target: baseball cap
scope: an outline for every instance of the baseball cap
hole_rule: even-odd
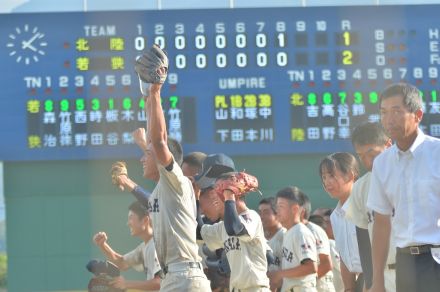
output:
[[[214,186],[216,179],[221,175],[225,173],[235,171],[235,166],[233,160],[228,156],[222,153],[218,153],[216,154],[212,154],[207,156],[203,162],[201,172],[201,174],[195,177],[196,184],[198,185],[201,190]]]

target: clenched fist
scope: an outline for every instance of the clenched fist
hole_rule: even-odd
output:
[[[94,243],[98,246],[102,246],[103,245],[107,242],[108,238],[106,233],[104,232],[99,232],[95,234],[93,238]]]

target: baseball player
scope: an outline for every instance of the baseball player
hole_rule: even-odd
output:
[[[372,210],[368,209],[366,205],[367,203],[372,168],[374,159],[386,149],[392,145],[392,142],[378,123],[365,123],[355,128],[352,134],[352,143],[361,162],[368,172],[356,181],[353,186],[352,192],[343,207],[347,219],[355,224],[359,228],[366,230],[368,229],[369,236],[368,240],[372,240],[372,234],[374,218]],[[387,292],[391,292],[396,291],[395,278],[395,249],[394,240],[390,240],[390,252],[388,255],[387,262],[384,273],[385,279],[385,287]],[[368,261],[367,265],[371,265],[371,251],[368,258],[361,257],[362,267],[365,274],[364,262]],[[371,250],[371,242],[367,241],[369,250]],[[359,245],[362,240],[358,237]],[[367,284],[365,288],[370,288]]]
[[[166,55],[158,46],[154,45],[136,60],[135,69],[142,81],[141,86],[145,83],[150,85],[148,89],[148,96],[143,95],[146,101],[147,123],[147,144],[141,161],[144,169],[144,177],[158,182],[149,199],[149,211],[152,219],[155,245],[159,261],[163,269],[164,275],[161,285],[161,291],[211,291],[209,282],[203,271],[196,241],[196,209],[195,196],[191,181],[183,174],[180,164],[182,157],[182,150],[180,144],[176,141],[167,137],[166,125],[162,107],[160,94],[163,83],[166,79],[168,68],[168,59]]]
[[[301,219],[303,224],[307,226],[312,232],[315,238],[316,242],[316,247],[318,255],[318,273],[317,288],[318,292],[334,292],[335,288],[333,282],[332,262],[331,258],[330,245],[329,239],[327,235],[323,229],[309,220],[311,212],[311,204],[310,200],[306,194],[302,193],[302,205],[303,211],[301,215]]]
[[[324,229],[329,239],[331,260],[332,262],[333,284],[336,292],[344,292],[344,286],[342,280],[340,266],[340,256],[337,250],[331,226],[330,217],[332,210],[327,208],[320,208],[314,211],[314,213],[318,210],[317,214],[318,213],[324,214],[322,215],[314,214],[309,217],[309,221],[314,223]],[[328,210],[324,212],[320,212],[323,210]]]
[[[282,225],[287,229],[283,241],[283,256],[280,270],[268,273],[271,283],[271,288],[277,288],[281,286],[281,291],[308,292],[316,292],[317,264],[317,258],[316,241],[312,233],[301,221],[302,206],[300,206],[302,199],[300,195],[302,192],[296,187],[289,187],[279,190],[276,196],[277,204],[277,216]]]
[[[153,234],[151,223],[148,212],[144,206],[138,202],[134,202],[129,206],[128,220],[127,224],[130,229],[131,235],[141,238],[144,242],[130,252],[124,255],[122,255],[112,249],[107,241],[108,239],[106,232],[99,232],[93,236],[94,243],[100,248],[103,254],[121,270],[125,270],[131,267],[139,271],[143,271],[146,275],[147,281],[129,281],[120,275],[110,282],[113,287],[121,289],[135,289],[153,291],[158,291],[160,287],[160,278],[161,268],[158,261],[152,238]]]
[[[140,186],[129,177],[126,163],[122,161],[118,161],[112,165],[111,172],[112,183],[122,191],[127,191],[132,193],[137,199],[141,203],[148,208],[149,200],[151,193]],[[182,168],[183,174],[193,181],[194,179],[194,175],[198,173],[204,158],[206,155],[201,152],[193,152],[183,157]],[[146,149],[147,142],[146,144],[145,128],[137,128],[132,134],[134,139],[141,149]]]
[[[256,212],[247,208],[246,204],[242,199],[244,194],[251,189],[242,190],[234,186],[233,178],[237,176],[237,173],[228,173],[221,176],[218,180],[214,189],[205,189],[201,196],[201,200],[209,200],[217,204],[216,213],[209,213],[210,219],[215,219],[216,214],[223,220],[212,225],[203,224],[199,218],[199,232],[198,236],[204,240],[210,250],[215,250],[224,247],[231,271],[229,288],[230,286],[230,291],[252,292],[269,291],[269,280],[266,275],[268,263],[266,257],[267,246],[262,225],[260,218]],[[218,202],[219,196],[221,201],[224,201],[224,207],[219,207]]]
[[[282,253],[282,249],[283,237],[286,231],[286,230],[281,224],[278,220],[276,216],[276,201],[274,197],[271,197],[260,200],[258,209],[261,220],[263,225],[263,229],[269,246],[273,252],[274,259],[273,264],[270,264],[268,270],[271,271],[279,270],[281,267]]]

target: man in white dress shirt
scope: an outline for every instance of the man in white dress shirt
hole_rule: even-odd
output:
[[[384,271],[389,247],[390,235],[394,238],[396,246],[396,287],[399,292],[413,291],[422,292],[438,291],[440,282],[440,140],[426,135],[418,128],[423,116],[422,99],[419,90],[414,86],[403,83],[389,85],[381,94],[380,99],[381,122],[386,132],[395,144],[376,158],[374,162],[368,199],[367,206],[375,212],[372,249],[373,259],[373,283],[372,292],[385,291],[384,284]],[[394,213],[391,229],[391,217]]]

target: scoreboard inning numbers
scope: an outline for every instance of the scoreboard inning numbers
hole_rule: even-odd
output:
[[[440,34],[440,5],[421,5],[417,6],[380,6],[191,10],[70,13],[6,14],[0,18],[0,62],[2,69],[0,103],[1,107],[0,126],[1,143],[0,160],[43,160],[125,158],[139,155],[130,133],[138,127],[145,126],[146,120],[137,77],[134,72],[134,60],[145,49],[156,43],[167,51],[170,61],[169,75],[162,92],[162,102],[169,135],[182,142],[185,151],[223,152],[232,155],[256,155],[322,153],[351,150],[350,137],[353,127],[365,121],[379,121],[379,94],[384,87],[394,82],[404,81],[417,85],[422,94],[425,114],[421,128],[429,135],[440,137],[440,98],[439,94]]]

